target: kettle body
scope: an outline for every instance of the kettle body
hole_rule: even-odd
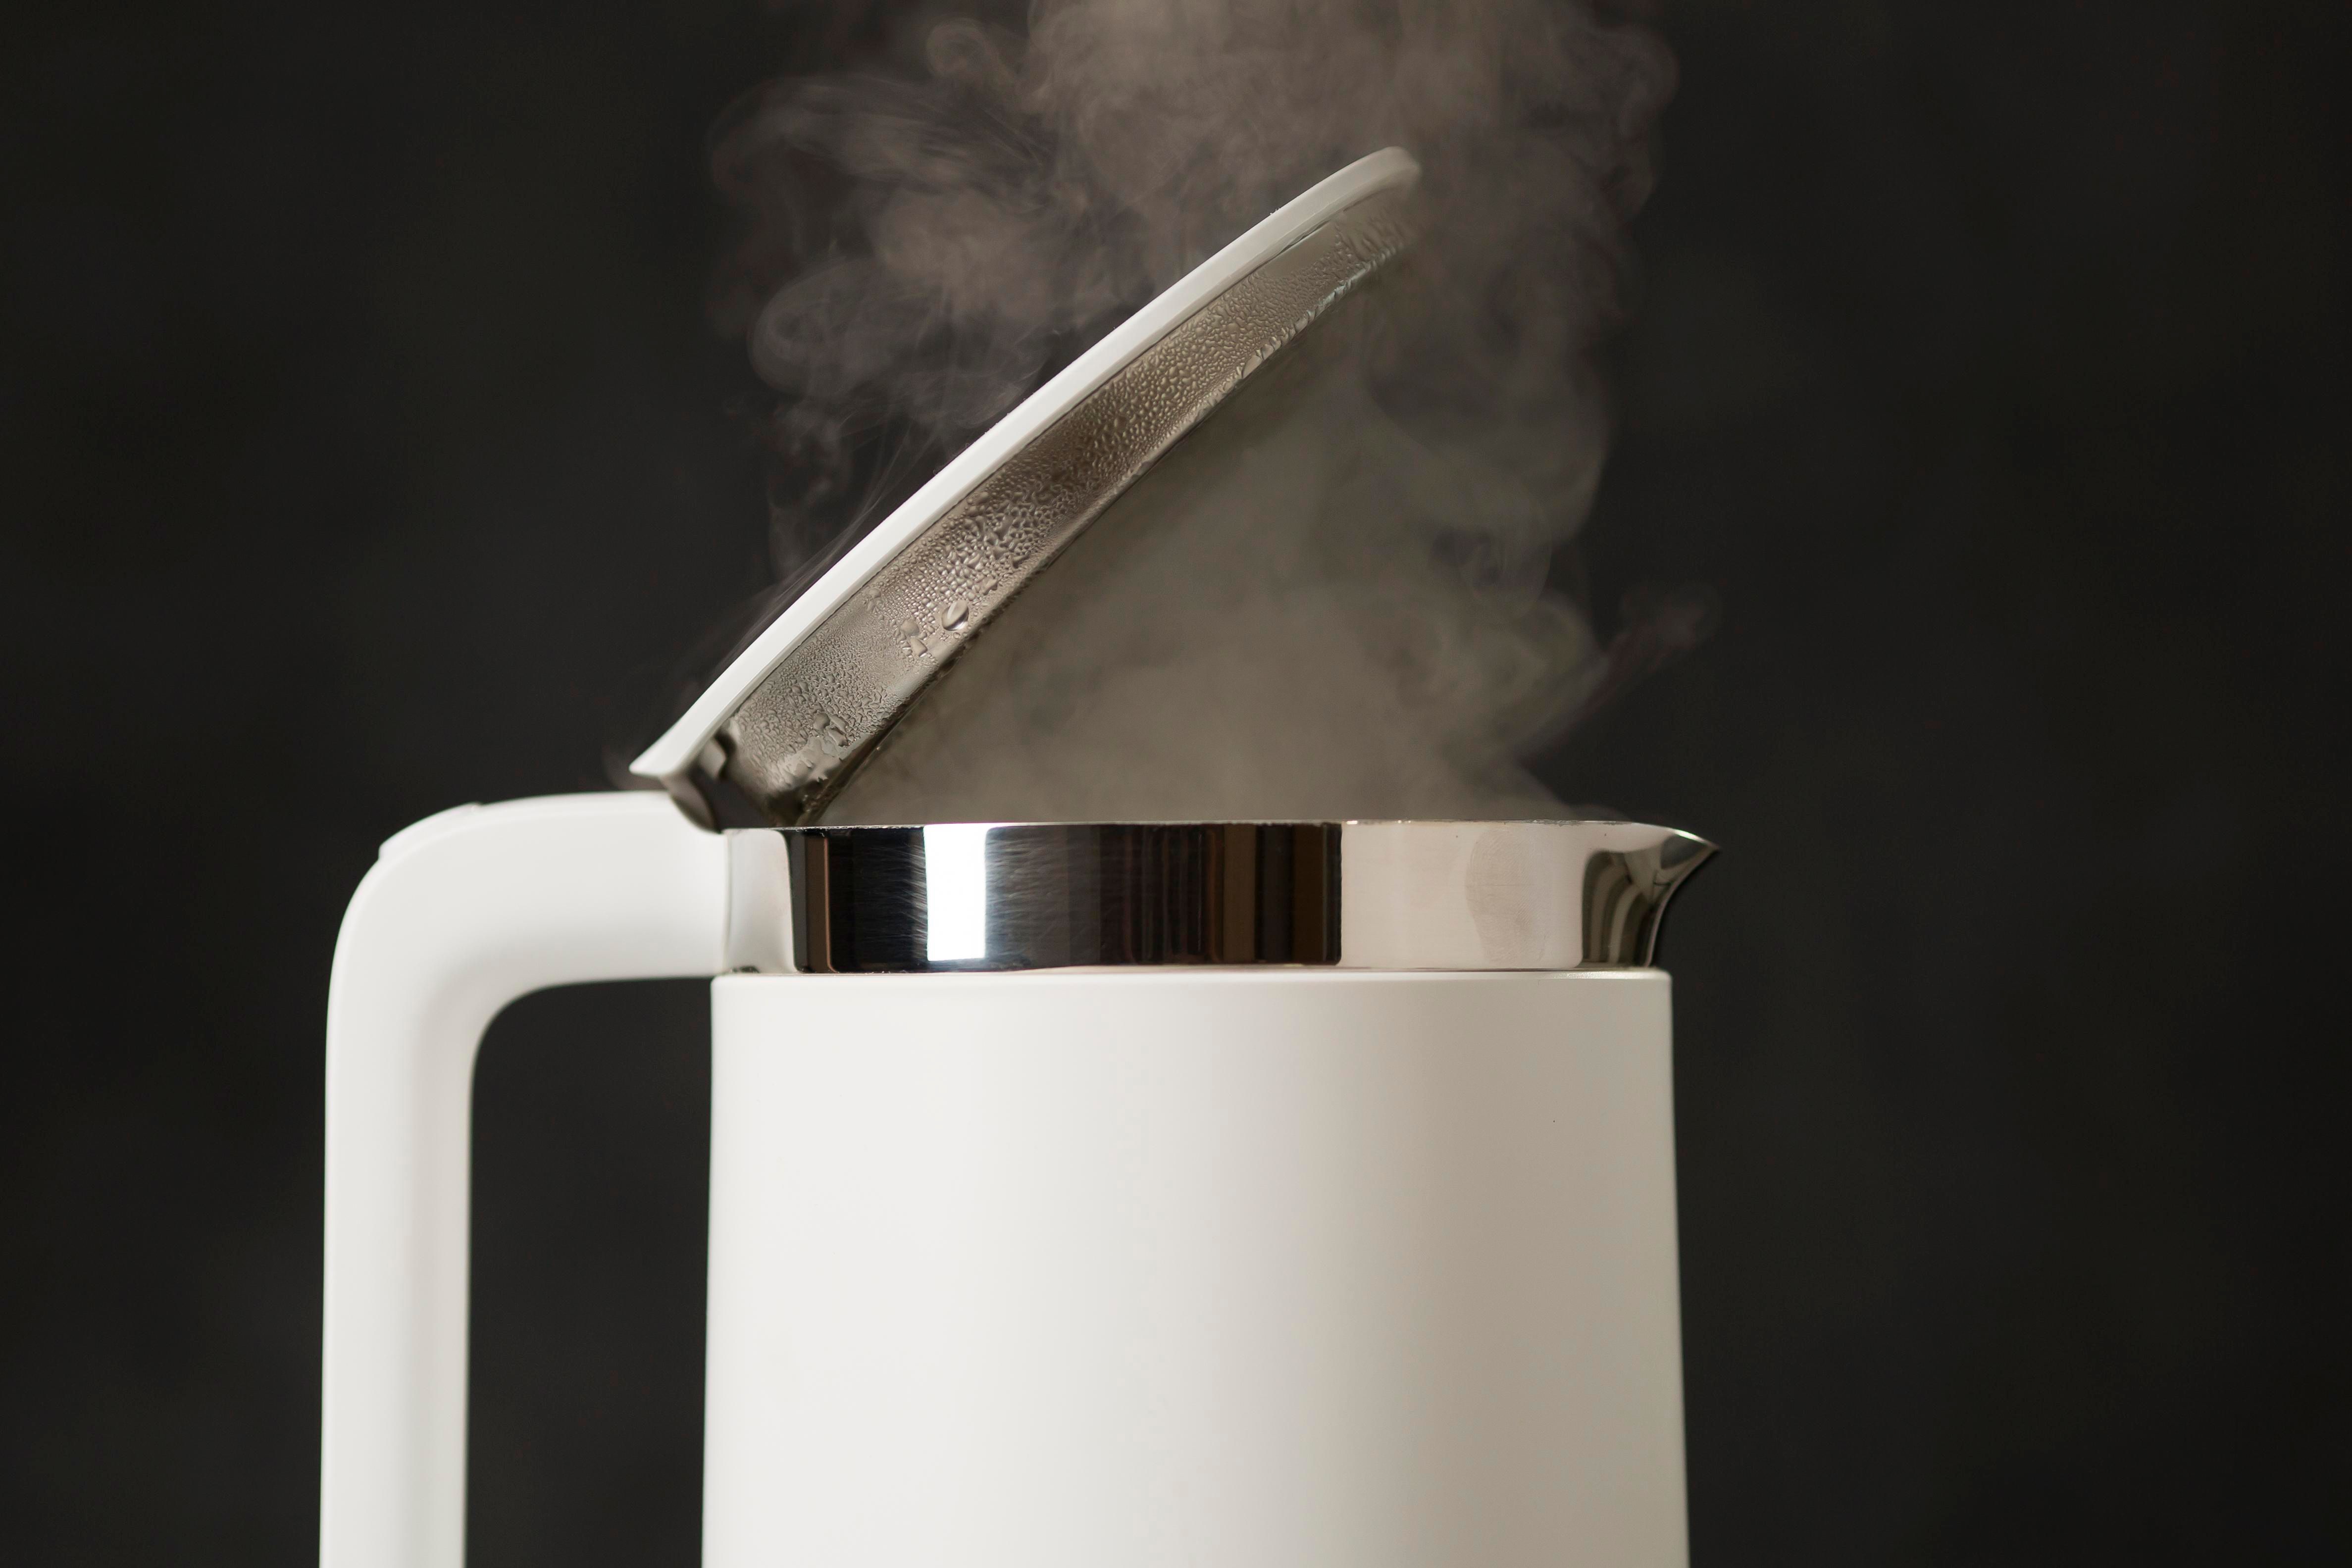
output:
[[[1162,1565],[1685,1563],[1668,977],[1644,962],[1530,967],[1530,942],[1574,951],[1649,922],[1681,873],[1622,834],[1551,835],[1591,851],[1562,904],[1528,896],[1562,879],[1540,841],[1475,827],[1456,837],[1365,833],[1343,863],[1340,830],[1117,838],[1126,860],[1054,861],[1050,941],[1035,898],[978,937],[954,902],[1065,841],[1002,831],[1003,853],[960,883],[955,857],[999,831],[961,829],[936,841],[927,899],[867,873],[841,850],[778,870],[776,838],[710,833],[659,796],[635,793],[461,809],[394,839],[346,915],[330,998],[323,1568],[455,1568],[462,1557],[467,1175],[471,1054],[499,1006],[544,985],[660,975],[715,976],[704,1548],[706,1565]],[[1521,962],[1479,969],[1461,958],[1471,940]]]
[[[1483,1564],[1679,1564],[1685,1561],[1667,980],[1663,973],[1377,973],[1163,968],[1075,974],[731,977],[715,983],[705,1562],[711,1568],[787,1563],[1007,1568]]]

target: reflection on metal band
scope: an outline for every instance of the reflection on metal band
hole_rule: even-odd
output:
[[[886,973],[1141,966],[1280,966],[1438,970],[1616,968],[1651,964],[1666,901],[1714,847],[1677,830],[1619,822],[1313,822],[1150,824],[959,824],[921,827],[757,829],[731,831],[732,884],[729,967],[765,973]]]

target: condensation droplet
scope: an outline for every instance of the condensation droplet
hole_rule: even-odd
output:
[[[950,603],[941,613],[941,622],[944,628],[950,631],[960,630],[967,622],[970,606],[966,601],[959,599]]]

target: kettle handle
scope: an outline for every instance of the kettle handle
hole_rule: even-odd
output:
[[[596,980],[716,975],[722,966],[729,899],[726,839],[697,826],[664,794],[605,793],[462,807],[423,821],[389,840],[350,902],[334,954],[328,1008],[320,1555],[321,1568],[456,1568],[463,1561],[471,1077],[476,1051],[488,1024],[506,1004],[537,988]]]

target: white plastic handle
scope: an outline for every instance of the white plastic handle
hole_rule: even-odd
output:
[[[726,840],[692,824],[666,795],[615,792],[459,808],[418,823],[388,841],[350,903],[334,956],[328,1010],[325,1267],[320,1554],[322,1568],[456,1568],[463,1561],[470,1094],[473,1061],[484,1030],[505,1004],[544,987],[595,980],[715,975],[722,966],[728,904]]]

